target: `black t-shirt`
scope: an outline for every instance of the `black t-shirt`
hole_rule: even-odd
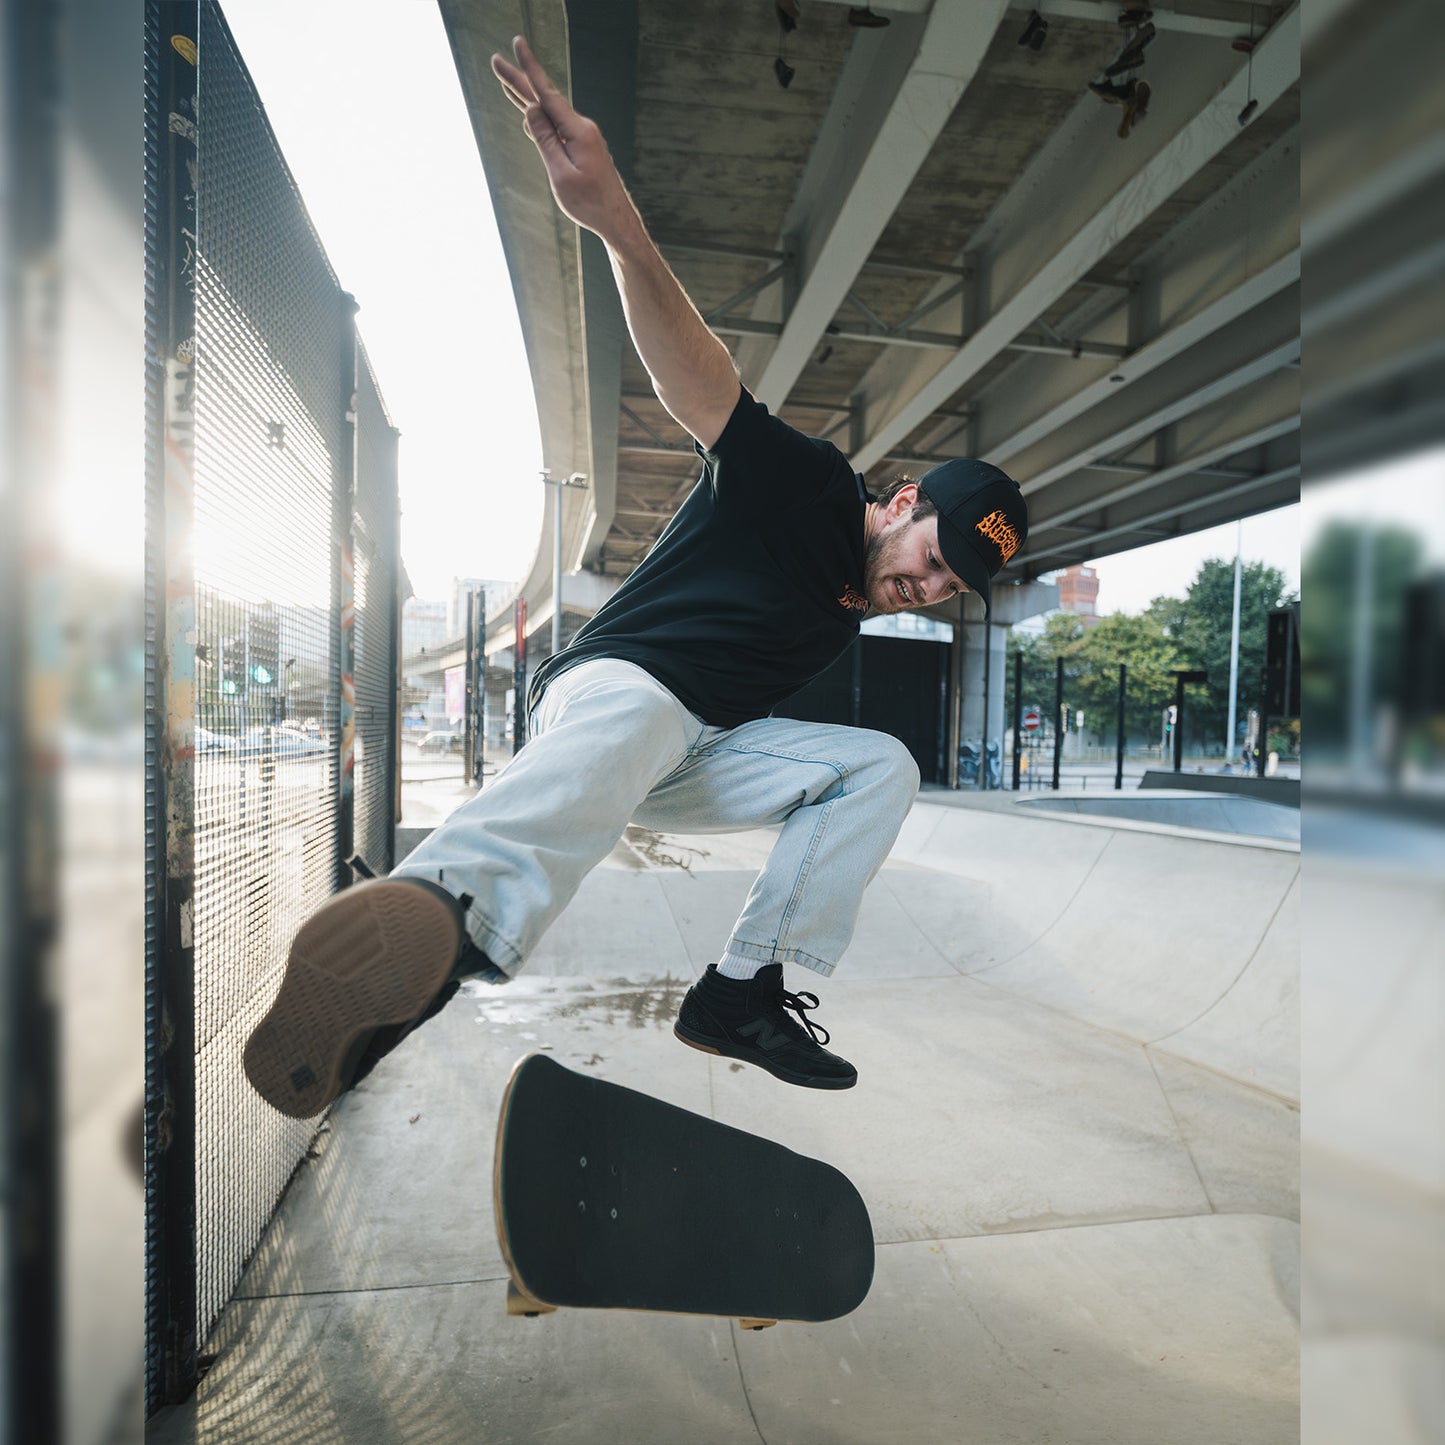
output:
[[[639,566],[560,654],[543,662],[533,678],[529,700],[534,707],[546,683],[570,666],[598,657],[620,658],[644,668],[707,724],[729,728],[760,717],[825,669],[854,640],[867,605],[863,596],[865,491],[861,479],[831,443],[799,434],[744,390],[724,430],[710,451],[697,447],[705,466],[698,483]]]

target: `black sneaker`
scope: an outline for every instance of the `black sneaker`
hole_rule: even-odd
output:
[[[504,984],[508,977],[471,943],[463,922],[469,900],[455,897],[440,885],[415,877],[361,882],[329,899],[299,930],[292,942],[280,990],[246,1043],[242,1065],[255,1090],[281,1113],[297,1118],[314,1117],[360,1080],[413,1029],[442,1010],[467,976]]]
[[[764,966],[752,980],[734,980],[721,975],[714,966],[685,994],[673,1032],[681,1041],[698,1050],[750,1062],[789,1083],[811,1088],[844,1089],[857,1084],[857,1071],[850,1063],[821,1047],[830,1041],[828,1033],[805,1016],[820,1003],[812,993],[792,994],[783,988],[781,964]]]

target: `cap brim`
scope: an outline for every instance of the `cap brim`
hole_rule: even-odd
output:
[[[983,560],[966,539],[963,533],[940,513],[938,519],[938,539],[944,562],[967,586],[970,591],[980,596],[984,604],[986,618],[991,614],[991,578]]]

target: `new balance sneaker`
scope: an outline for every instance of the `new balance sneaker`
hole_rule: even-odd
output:
[[[328,900],[300,929],[292,942],[280,990],[244,1047],[243,1067],[255,1090],[281,1113],[298,1118],[315,1117],[362,1078],[413,1029],[442,1010],[467,976],[504,984],[508,977],[471,943],[463,923],[469,899],[459,899],[437,884],[419,878],[391,878],[359,883]]]
[[[816,994],[794,994],[784,990],[781,964],[765,965],[752,980],[733,980],[719,973],[714,965],[685,995],[673,1033],[684,1043],[702,1051],[742,1060],[762,1068],[785,1082],[811,1088],[844,1089],[857,1083],[857,1072],[850,1063],[824,1049],[830,1035],[805,1015],[820,1004]]]

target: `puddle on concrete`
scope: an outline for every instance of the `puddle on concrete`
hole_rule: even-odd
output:
[[[471,994],[479,1006],[476,1023],[495,1028],[521,1028],[530,1030],[554,1021],[568,1021],[581,1032],[593,1027],[671,1027],[690,981],[668,977],[650,984],[639,984],[625,979],[609,980],[602,989],[590,983],[571,989],[552,986],[537,994],[515,994],[508,998],[495,989]],[[519,1037],[530,1042],[537,1037],[536,1032],[522,1032]]]
[[[690,981],[667,978],[657,984],[574,1000],[557,1008],[555,1015],[559,1018],[586,1020],[609,1026],[621,1023],[633,1028],[644,1028],[650,1024],[671,1027]]]
[[[649,868],[691,870],[694,863],[709,856],[707,850],[684,844],[677,839],[636,825],[629,825],[611,855],[613,861],[635,871],[643,871]]]

